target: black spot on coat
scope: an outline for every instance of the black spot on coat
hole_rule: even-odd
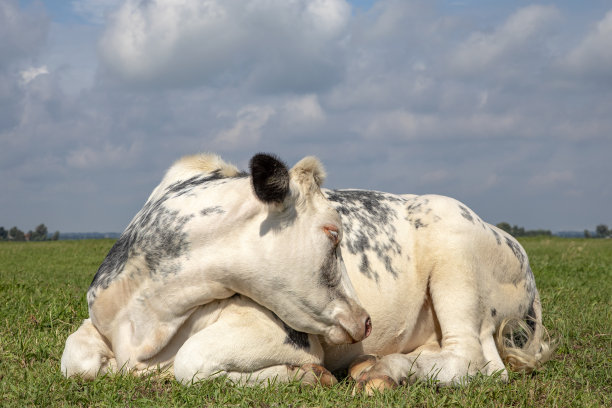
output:
[[[398,214],[396,210],[391,204],[398,202],[406,202],[404,198],[390,194],[373,191],[361,190],[326,190],[325,194],[341,216],[344,233],[344,238],[342,242],[342,248],[353,254],[361,254],[362,262],[360,266],[360,271],[371,279],[378,280],[378,273],[372,269],[370,260],[365,253],[370,250],[383,264],[388,272],[395,278],[399,275],[391,261],[393,255],[400,255],[403,251],[396,239],[396,229],[394,224],[398,218]]]
[[[200,211],[200,215],[205,216],[213,214],[223,214],[226,212],[221,207],[217,206],[212,206],[214,207],[209,207],[205,208]]]
[[[526,257],[520,246],[517,242],[512,239],[506,236],[505,240],[507,245],[511,250],[519,262],[521,266],[521,268],[523,268],[526,260]]]
[[[459,205],[459,207],[461,211],[461,216],[467,220],[472,223],[474,223],[474,218],[470,212],[469,209],[462,205]]]
[[[292,346],[297,349],[309,350],[310,346],[308,335],[307,333],[297,331],[293,329],[287,325],[283,322],[282,323],[283,328],[286,334],[286,338],[285,339],[284,344],[288,344]]]

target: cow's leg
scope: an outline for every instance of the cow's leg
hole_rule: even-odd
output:
[[[501,369],[499,362],[493,354],[494,343],[490,344],[487,339],[492,337],[492,329],[485,336],[488,357],[485,356],[481,342],[484,315],[478,290],[478,283],[474,279],[475,274],[470,260],[440,257],[430,276],[429,290],[435,315],[440,327],[441,339],[424,345],[407,354],[393,354],[382,357],[368,368],[364,369],[358,379],[357,389],[387,388],[400,383],[429,378],[437,380],[440,385],[455,385],[465,381],[478,372],[489,373],[487,357],[494,360],[494,368]]]
[[[240,299],[238,303],[225,309],[216,322],[199,331],[188,339],[178,351],[174,361],[174,372],[177,380],[185,384],[220,376],[226,376],[233,381],[242,384],[261,384],[269,380],[285,382],[296,379],[306,383],[334,384],[336,379],[322,366],[323,358],[323,351],[315,335],[298,333],[288,328],[270,312],[248,300]]]
[[[111,371],[116,371],[116,365],[113,353],[104,339],[98,331],[93,325],[90,319],[86,319],[75,333],[71,334],[68,338],[61,359],[61,373],[67,377],[76,376],[81,376],[84,378],[91,379],[101,374]]]
[[[487,375],[491,375],[499,373],[500,379],[504,381],[508,381],[508,372],[502,360],[497,347],[494,336],[495,336],[496,332],[494,323],[491,321],[484,325],[482,330],[480,340],[482,348],[484,360],[487,364],[483,371]]]
[[[508,374],[497,349],[492,331],[483,332],[481,339],[481,348],[474,344],[474,350],[463,355],[454,350],[441,348],[438,343],[430,343],[422,346],[408,354],[392,354],[381,357],[371,356],[362,356],[353,363],[349,370],[350,376],[357,382],[355,390],[371,394],[376,390],[381,391],[388,388],[393,388],[402,383],[411,383],[418,379],[434,378],[442,385],[453,385],[469,379],[470,375],[479,372],[488,375],[499,373],[501,379],[507,382]]]

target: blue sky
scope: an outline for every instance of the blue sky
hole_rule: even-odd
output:
[[[612,5],[607,1],[438,1],[252,0],[134,1],[108,0],[36,1],[0,0],[0,226],[32,229],[43,221],[52,231],[122,231],[171,163],[182,155],[211,150],[244,169],[254,152],[274,152],[291,164],[308,155],[317,155],[327,167],[329,188],[365,188],[402,193],[434,193],[452,196],[466,203],[486,220],[557,231],[592,229],[599,223],[612,224],[612,159]]]

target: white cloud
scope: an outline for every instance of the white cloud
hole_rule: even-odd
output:
[[[239,148],[243,148],[255,146],[261,137],[263,128],[268,122],[268,121],[276,112],[274,108],[270,106],[258,106],[252,105],[241,108],[237,113],[235,122],[230,128],[219,131],[214,140],[214,144],[218,150],[223,151]]]
[[[585,76],[594,75],[598,78],[602,76],[612,78],[612,11],[609,11],[595,26],[577,46],[569,52],[562,62],[562,65],[571,72]]]
[[[306,123],[319,122],[325,119],[325,114],[319,103],[317,95],[312,94],[292,99],[285,103],[285,110],[291,122],[296,123],[301,123],[308,122]]]
[[[142,146],[137,142],[128,147],[120,145],[114,145],[107,142],[99,147],[87,146],[76,149],[69,152],[66,157],[66,163],[71,167],[82,170],[85,169],[91,169],[124,167],[131,167],[133,160],[137,158]]]
[[[362,134],[368,139],[373,140],[382,139],[399,141],[420,140],[452,140],[473,139],[500,139],[510,136],[514,138],[529,136],[529,132],[523,129],[520,116],[510,113],[473,112],[465,115],[460,112],[450,112],[445,116],[438,114],[413,112],[403,109],[392,110],[368,115],[368,125],[362,128],[356,128],[357,132]]]
[[[255,88],[276,89],[276,85],[287,90],[325,86],[337,78],[341,63],[338,59],[344,29],[350,16],[350,8],[344,0],[291,1],[281,0],[159,0],[155,2],[128,0],[112,16],[100,43],[101,57],[110,72],[128,82],[182,87],[201,84],[215,86],[248,83]]]
[[[529,48],[537,35],[553,22],[558,21],[560,14],[557,8],[553,6],[530,5],[519,10],[513,14],[499,27],[492,32],[476,32],[470,35],[468,39],[461,43],[453,53],[450,60],[451,66],[459,72],[468,74],[477,73],[493,68],[501,62],[513,57],[524,50]]]
[[[44,65],[39,67],[33,67],[20,71],[21,81],[24,85],[30,82],[40,75],[48,74],[49,72],[48,68]]]

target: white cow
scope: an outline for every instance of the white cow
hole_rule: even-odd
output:
[[[463,204],[450,198],[439,196],[395,195],[373,191],[353,190],[323,190],[342,218],[342,225],[332,235],[337,259],[344,259],[350,279],[360,301],[371,314],[373,333],[363,342],[345,345],[309,330],[257,299],[261,306],[246,296],[238,295],[199,306],[184,323],[164,352],[149,362],[149,366],[162,363],[173,368],[177,379],[185,383],[220,375],[242,382],[258,382],[273,378],[283,381],[298,377],[307,382],[318,380],[325,384],[334,384],[335,378],[322,365],[331,370],[349,368],[349,373],[366,392],[420,379],[434,377],[442,384],[458,384],[479,372],[488,375],[499,372],[502,380],[508,379],[503,360],[513,368],[531,370],[546,361],[550,354],[549,344],[543,339],[542,316],[539,298],[525,252],[515,239],[495,227],[484,222]],[[525,322],[529,336],[517,344],[510,344],[503,327],[508,320]],[[100,336],[83,336],[101,343],[88,346],[84,340],[79,349],[107,350]],[[96,331],[92,323],[87,320],[81,330]],[[313,281],[304,283],[305,293],[313,287]],[[320,167],[317,178],[324,177]]]
[[[195,360],[208,358],[213,349],[193,347],[194,342],[210,343],[212,335],[214,344],[231,346],[233,324],[243,325],[246,318],[258,312],[273,318],[259,326],[262,336],[281,331],[290,352],[307,340],[297,330],[319,335],[333,345],[360,341],[370,334],[370,318],[359,303],[337,249],[341,231],[340,217],[319,189],[325,174],[318,160],[308,156],[289,171],[282,162],[272,156],[260,154],[253,157],[250,164],[251,175],[242,172],[213,155],[200,155],[183,158],[171,167],[106,257],[95,276],[88,292],[89,318],[67,339],[61,362],[62,373],[67,376],[78,375],[91,378],[101,373],[118,369],[135,373],[145,372],[154,367],[173,368],[179,373],[188,372]],[[287,362],[305,367],[291,368],[291,374],[312,378],[320,369],[312,364],[315,360],[308,355],[294,359],[287,357]],[[255,360],[249,358],[249,367],[270,367],[269,361],[254,349]],[[242,313],[238,293],[248,296],[248,312]],[[176,353],[188,354],[188,360],[173,364]],[[222,368],[230,372],[233,366],[229,363]],[[276,358],[283,356],[282,351],[273,351]]]
[[[351,280],[359,298],[372,317],[372,334],[362,342],[346,345],[336,345],[319,336],[292,331],[278,321],[274,314],[242,296],[204,307],[202,312],[206,317],[215,312],[215,323],[210,325],[202,318],[199,331],[187,340],[175,356],[175,378],[185,383],[222,374],[234,380],[260,381],[270,378],[285,380],[298,376],[312,383],[313,375],[306,376],[294,366],[307,363],[322,364],[331,371],[349,368],[349,375],[357,381],[356,390],[363,390],[368,393],[419,379],[434,378],[442,385],[455,385],[467,381],[476,373],[490,375],[497,373],[504,382],[508,377],[504,361],[513,369],[531,371],[549,359],[551,349],[544,336],[541,305],[526,253],[514,238],[482,220],[462,203],[447,197],[432,195],[398,195],[362,190],[323,190],[341,216],[343,230],[338,255],[343,257]],[[516,322],[521,322],[527,334],[522,338],[505,332]],[[324,384],[333,384],[336,380],[328,370],[313,370]]]

